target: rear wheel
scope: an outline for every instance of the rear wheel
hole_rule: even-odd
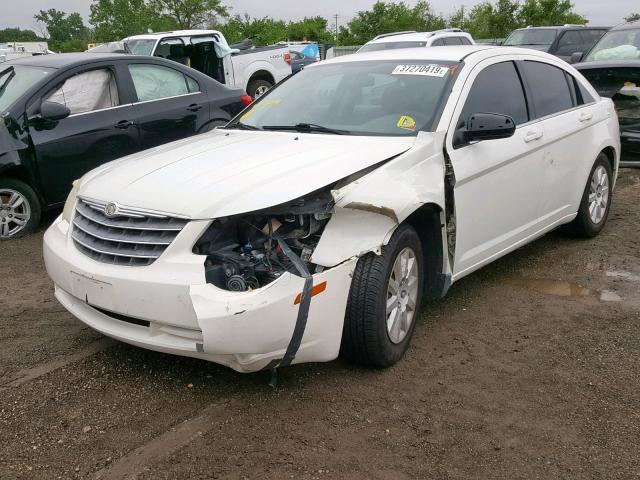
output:
[[[265,94],[273,85],[271,82],[264,80],[253,80],[248,84],[247,93],[250,96],[254,99],[258,98]]]
[[[354,273],[347,306],[342,344],[342,352],[354,362],[374,367],[386,367],[394,364],[402,358],[408,348],[414,329],[421,302],[424,263],[420,240],[414,229],[408,225],[403,225],[397,230],[380,256],[370,253],[359,260]]]
[[[32,232],[38,227],[40,220],[40,205],[37,196],[31,187],[22,181],[14,179],[0,179],[0,240],[5,240],[22,236]]]
[[[586,186],[581,201],[577,216],[571,223],[567,225],[567,230],[576,235],[588,238],[596,236],[604,227],[607,221],[610,210],[612,196],[613,174],[609,160],[605,154],[601,153],[597,158],[593,166]]]

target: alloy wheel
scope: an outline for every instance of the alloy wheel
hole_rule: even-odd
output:
[[[402,250],[397,256],[390,275],[386,299],[386,318],[387,332],[392,343],[397,344],[402,342],[410,330],[415,316],[419,292],[418,291],[418,262],[414,251],[407,247]]]
[[[609,200],[609,178],[606,169],[600,164],[594,171],[591,179],[588,199],[589,207],[589,215],[591,220],[595,225],[599,225],[603,220],[606,214]]]
[[[0,189],[0,238],[5,239],[14,236],[23,230],[27,225],[31,217],[31,209],[27,198],[21,193],[15,190],[9,189]]]

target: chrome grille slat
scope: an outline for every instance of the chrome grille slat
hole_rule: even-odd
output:
[[[165,217],[164,220],[156,218],[136,217],[124,216],[126,217],[116,217],[110,218],[105,215],[94,208],[90,207],[84,203],[84,200],[79,200],[75,210],[84,217],[94,222],[107,227],[141,230],[160,230],[164,231],[171,230],[179,232],[188,221],[170,217]]]
[[[71,238],[79,251],[99,262],[119,265],[138,266],[150,265],[166,250],[189,220],[153,212],[147,215],[147,211],[118,207],[116,215],[109,217],[104,213],[105,205],[97,201],[79,198],[76,205],[76,212],[72,222]]]

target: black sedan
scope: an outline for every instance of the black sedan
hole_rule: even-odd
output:
[[[225,124],[252,101],[243,91],[229,88],[197,71],[171,61],[159,58],[108,54],[84,53],[36,56],[0,64],[0,240],[25,234],[37,227],[42,210],[62,205],[74,181],[88,171],[108,161],[165,143],[208,131],[216,126]]]
[[[573,64],[589,81],[601,96],[612,98],[615,104],[620,124],[622,151],[621,166],[640,166],[640,20],[618,26],[610,30],[584,57],[583,63]]]

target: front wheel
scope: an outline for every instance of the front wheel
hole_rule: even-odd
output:
[[[32,232],[38,227],[40,220],[40,204],[36,194],[30,186],[19,180],[6,178],[0,180],[0,240],[5,240],[22,236]]]
[[[612,197],[613,175],[612,169],[609,160],[605,154],[601,153],[597,158],[593,166],[582,197],[577,217],[566,226],[569,232],[579,236],[589,238],[598,235],[605,225],[609,215]]]
[[[408,348],[415,326],[421,302],[424,265],[420,239],[414,229],[408,225],[402,225],[394,234],[380,256],[370,253],[362,257],[357,263],[350,290],[346,312],[342,343],[342,352],[351,360],[360,364],[377,367],[386,367],[394,364],[402,358]]]

